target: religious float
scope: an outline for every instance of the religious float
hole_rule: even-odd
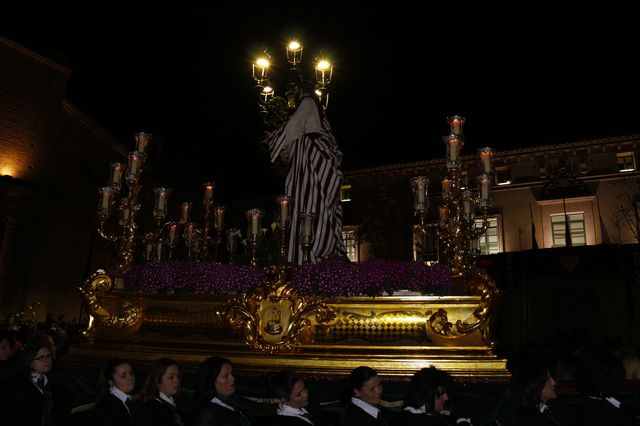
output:
[[[429,206],[429,179],[420,176],[411,180],[417,223],[413,230],[418,249],[414,261],[328,262],[298,266],[288,265],[285,258],[289,198],[278,197],[279,210],[274,228],[266,231],[280,238],[279,255],[272,266],[261,265],[255,256],[265,234],[261,224],[264,213],[258,209],[247,210],[246,264],[241,266],[237,252],[239,229],[224,229],[224,207],[213,205],[213,183],[205,183],[201,225],[192,220],[191,203],[181,204],[179,221],[166,221],[169,188],[155,188],[154,231],[139,236],[138,229],[140,178],[145,162],[145,150],[152,137],[145,133],[136,133],[137,149],[129,154],[127,165],[112,163],[109,185],[100,189],[98,234],[117,245],[118,265],[113,271],[98,270],[79,288],[91,318],[84,343],[74,351],[74,358],[90,362],[115,356],[145,363],[169,355],[184,366],[195,366],[207,356],[218,355],[230,358],[245,371],[262,372],[286,367],[315,376],[343,375],[359,365],[369,365],[385,376],[405,376],[430,364],[456,375],[479,380],[507,376],[505,361],[496,356],[491,332],[500,295],[494,281],[485,273],[474,269],[474,241],[485,231],[490,200],[491,149],[480,150],[485,173],[478,177],[478,191],[461,188],[459,154],[463,144],[461,116],[450,117],[451,134],[446,137],[448,178],[443,179],[437,223],[426,223]],[[313,240],[313,215],[308,215],[309,226],[302,225],[300,243],[306,255]],[[427,247],[437,241],[440,263],[426,261]],[[218,251],[224,239],[228,263],[218,262]],[[477,227],[476,211],[484,218],[484,226]],[[141,253],[144,261],[135,264]]]

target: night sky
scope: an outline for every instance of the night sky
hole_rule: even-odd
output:
[[[133,132],[144,130],[154,133],[158,160],[168,185],[215,180],[224,199],[279,192],[283,181],[270,173],[268,159],[256,144],[262,132],[251,72],[252,55],[265,46],[284,72],[284,42],[294,35],[305,45],[305,60],[310,61],[321,49],[331,55],[335,64],[328,115],[344,154],[343,169],[349,169],[438,158],[445,154],[441,138],[448,130],[445,117],[456,113],[467,117],[465,154],[487,145],[498,150],[640,133],[640,99],[637,27],[626,10],[499,9],[483,4],[481,8],[425,11],[426,5],[402,6],[398,1],[388,8],[373,10],[313,1],[314,5],[327,5],[319,11],[277,8],[270,1],[254,7],[229,6],[234,11],[224,14],[215,6],[199,9],[182,6],[137,8],[86,6],[72,10],[32,8],[0,13],[0,33],[73,70],[67,98],[100,125],[133,148]]]

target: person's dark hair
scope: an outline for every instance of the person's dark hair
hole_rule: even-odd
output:
[[[224,364],[227,364],[233,367],[232,363],[229,359],[222,357],[215,356],[205,359],[200,365],[196,374],[196,402],[201,406],[216,396],[215,382]]]
[[[19,374],[23,377],[30,378],[32,370],[31,365],[38,353],[42,348],[48,348],[52,355],[53,353],[50,346],[48,342],[41,340],[32,340],[25,345],[20,355]]]
[[[514,408],[535,408],[542,402],[541,397],[542,391],[551,374],[548,369],[539,359],[532,358],[519,363],[513,372],[509,392]]]
[[[367,381],[372,378],[377,376],[377,372],[373,369],[369,367],[365,366],[360,366],[352,370],[346,381],[346,384],[343,390],[341,399],[344,404],[348,404],[351,400],[351,399],[355,394],[354,389],[360,390]]]
[[[425,405],[428,412],[433,412],[435,400],[443,394],[447,392],[447,389],[451,382],[451,378],[448,373],[431,366],[432,367],[422,369],[416,372],[412,377],[409,383],[407,393],[407,398],[405,399],[404,406],[418,408]]]
[[[98,383],[97,400],[109,394],[110,386],[109,380],[113,380],[116,368],[124,364],[130,364],[129,362],[123,359],[117,358],[113,358],[103,365],[100,372]]]
[[[177,362],[169,358],[161,358],[154,362],[149,372],[144,385],[140,393],[141,402],[145,402],[154,399],[159,396],[158,386],[162,381],[162,377],[170,366],[175,366],[179,368]]]
[[[266,378],[267,390],[278,398],[284,398],[285,400],[289,400],[295,384],[302,380],[302,379],[293,372],[289,370],[267,373]]]

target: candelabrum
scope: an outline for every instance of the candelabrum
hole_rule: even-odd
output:
[[[267,50],[263,49],[252,64],[252,75],[258,89],[261,109],[267,127],[275,127],[286,120],[288,114],[295,110],[295,95],[296,83],[306,78],[310,81],[309,72],[304,71],[302,62],[303,46],[299,40],[291,40],[286,47],[286,57],[290,70],[290,80],[298,80],[288,82],[285,94],[286,99],[276,95],[274,81],[270,74],[272,59]],[[313,67],[313,73],[316,86],[316,92],[323,107],[327,109],[329,98],[328,86],[332,80],[333,68],[331,60],[324,51],[314,58]]]
[[[251,258],[250,262],[252,266],[256,267],[256,250],[261,239],[263,235],[263,232],[261,223],[264,216],[264,212],[259,209],[255,208],[250,210],[246,211],[246,215],[248,224],[247,235],[247,240],[251,250]]]
[[[209,258],[209,247],[212,239],[210,233],[212,212],[215,212],[215,228],[217,232],[216,242],[218,243],[224,224],[224,206],[213,206],[213,192],[215,187],[214,183],[205,183],[203,199],[204,215],[203,226],[199,227],[191,219],[192,202],[180,204],[180,217],[179,221],[166,221],[168,211],[167,204],[172,191],[170,188],[158,187],[154,189],[155,200],[152,213],[155,224],[154,229],[138,236],[138,215],[142,208],[139,198],[141,187],[140,181],[147,156],[147,149],[153,136],[148,133],[140,132],[135,134],[136,150],[129,153],[126,167],[118,162],[111,163],[111,172],[108,185],[99,189],[99,199],[97,213],[99,221],[98,232],[101,237],[116,244],[118,260],[118,275],[121,276],[132,267],[136,253],[136,246],[142,242],[142,259],[159,261],[173,258],[179,238],[183,239],[188,259],[201,260]]]
[[[277,217],[277,221],[280,231],[280,247],[279,251],[280,257],[280,261],[281,265],[285,265],[287,261],[287,246],[286,241],[287,233],[289,229],[290,221],[290,217],[289,211],[291,202],[291,198],[286,195],[281,195],[277,199],[279,210]]]
[[[446,160],[447,174],[441,181],[441,194],[436,223],[427,223],[429,207],[429,191],[430,181],[425,175],[411,179],[411,184],[414,195],[414,210],[419,222],[414,228],[414,240],[418,242],[416,259],[425,261],[431,251],[429,242],[437,237],[439,258],[449,265],[454,275],[467,274],[473,267],[478,250],[478,240],[486,231],[489,225],[488,214],[491,203],[491,182],[493,150],[487,147],[479,150],[482,173],[477,176],[478,190],[467,188],[461,170],[461,152],[464,142],[462,130],[465,118],[456,115],[448,118],[451,133],[443,138],[446,148]]]

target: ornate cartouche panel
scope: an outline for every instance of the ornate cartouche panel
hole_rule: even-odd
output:
[[[256,351],[271,353],[296,350],[300,341],[301,332],[311,332],[312,317],[316,324],[326,324],[336,317],[335,309],[322,303],[319,299],[300,295],[295,290],[290,283],[285,281],[285,273],[277,273],[275,280],[264,285],[253,289],[244,294],[232,298],[218,311],[220,316],[234,326],[244,330],[246,343]]]

